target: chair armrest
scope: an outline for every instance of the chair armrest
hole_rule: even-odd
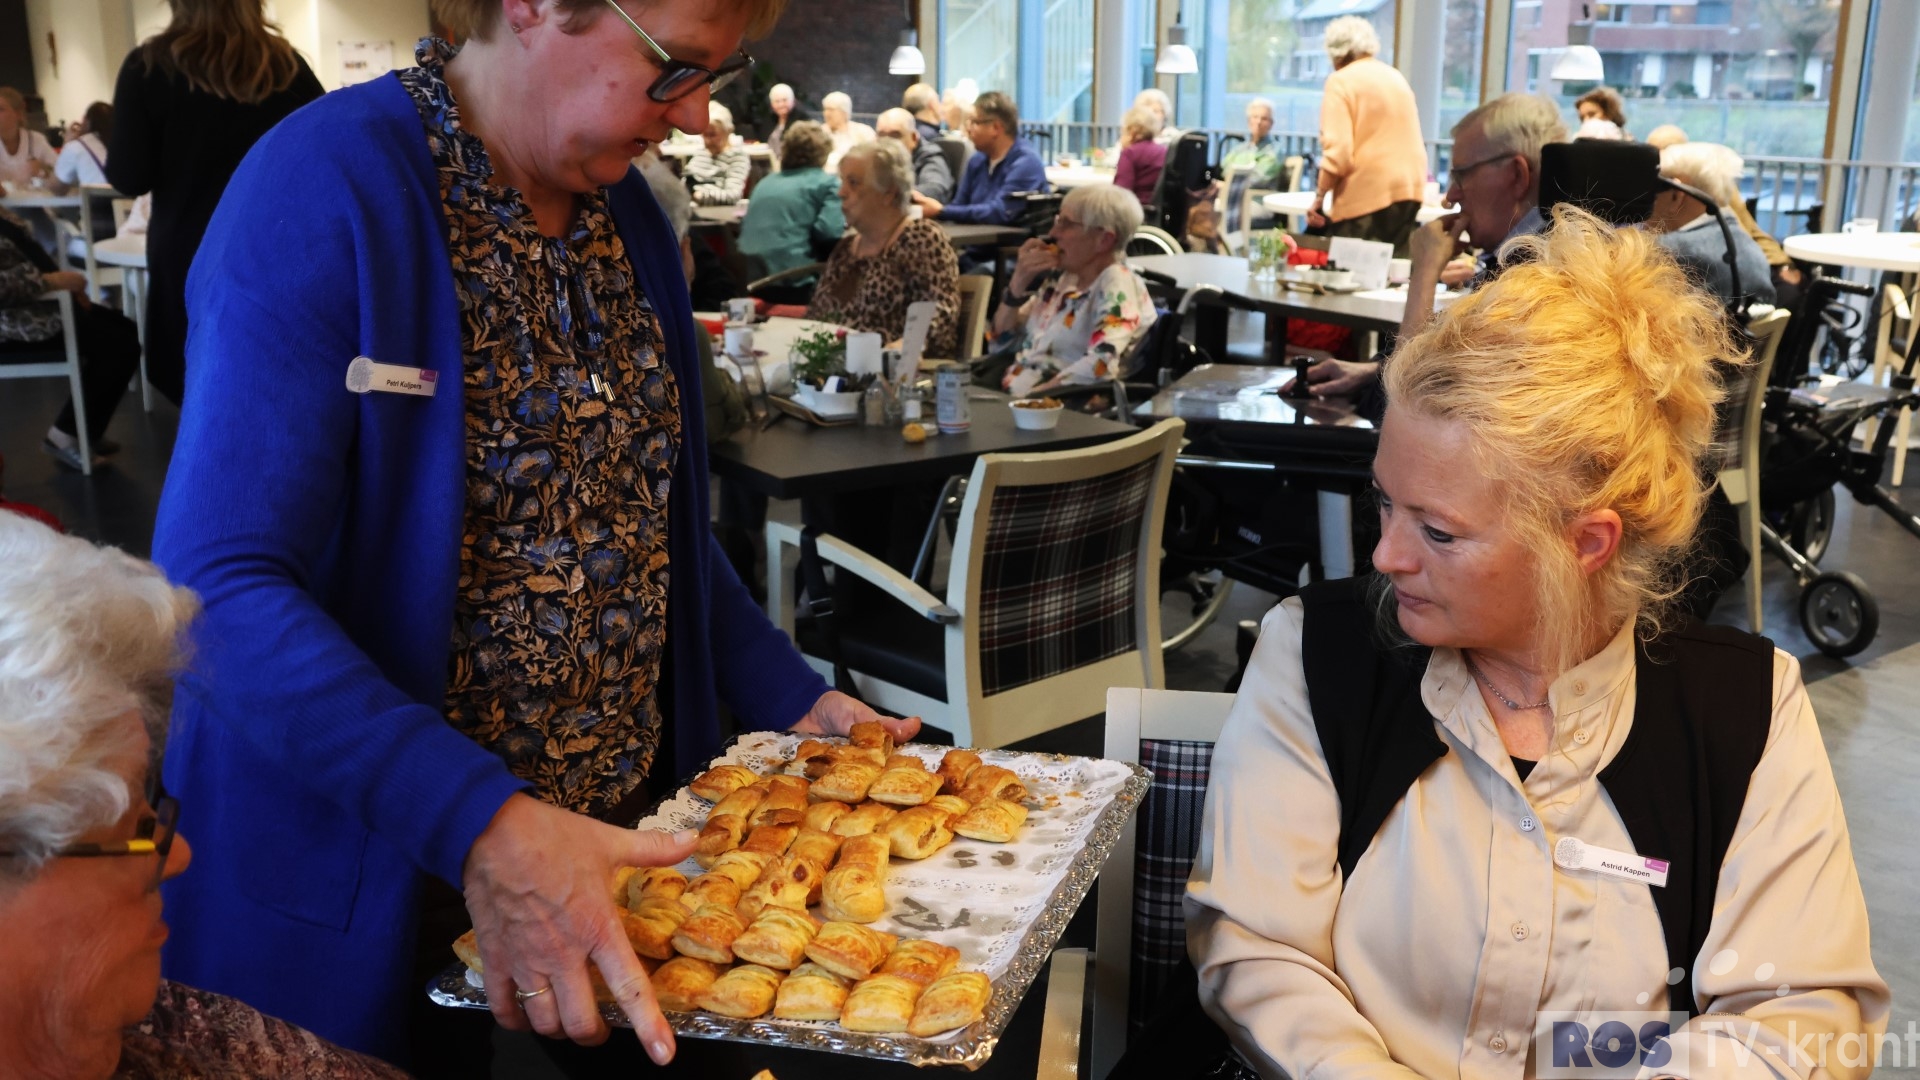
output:
[[[1036,1080],[1073,1080],[1078,1077],[1083,1013],[1086,996],[1086,978],[1088,951],[1083,948],[1059,948],[1051,956]]]
[[[824,268],[825,263],[815,262],[772,274],[749,283],[746,287],[749,294],[767,286],[779,284],[791,280],[818,275]]]
[[[822,559],[870,583],[930,621],[946,625],[958,624],[961,614],[906,575],[868,553],[829,534],[821,534],[816,537],[817,549]],[[796,547],[800,544],[800,530],[791,524],[768,522],[767,529],[769,540]]]

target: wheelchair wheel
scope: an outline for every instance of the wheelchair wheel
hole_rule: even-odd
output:
[[[1786,514],[1783,532],[1790,544],[1812,563],[1818,564],[1829,546],[1836,510],[1836,503],[1833,489],[1829,487],[1813,498],[1796,505]]]
[[[1176,606],[1186,608],[1187,622],[1177,616],[1169,617],[1167,604],[1162,609],[1164,639],[1162,646],[1164,651],[1173,651],[1189,643],[1210,625],[1227,603],[1235,583],[1217,570],[1195,571],[1173,582],[1163,582],[1163,593],[1177,594],[1187,602]]]
[[[1857,576],[1844,572],[1824,572],[1813,578],[1801,591],[1799,608],[1802,627],[1809,640],[1823,653],[1838,659],[1858,654],[1871,643],[1877,633],[1879,616],[1876,603],[1864,582]]]

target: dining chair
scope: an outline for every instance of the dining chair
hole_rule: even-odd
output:
[[[947,163],[957,186],[968,160],[974,152],[971,144],[961,137],[954,135],[944,135],[937,140],[937,144]]]
[[[1912,314],[1907,293],[1898,284],[1888,283],[1882,287],[1882,307],[1878,321],[1877,339],[1869,379],[1871,386],[1882,387],[1889,385],[1889,375],[1900,370],[1904,364],[1907,346],[1911,333]],[[1912,422],[1912,410],[1901,409],[1897,420],[1893,448],[1892,486],[1902,486]],[[1872,446],[1880,419],[1867,421],[1863,429],[1863,445]],[[1894,322],[1900,323],[1907,336],[1905,340],[1894,337]]]
[[[1154,777],[1137,813],[1127,820],[1101,872],[1097,894],[1094,950],[1058,949],[1051,962],[1047,1024],[1057,1011],[1076,1020],[1083,1014],[1078,1002],[1054,1002],[1051,981],[1065,968],[1087,982],[1086,968],[1091,966],[1091,1078],[1107,1077],[1123,1054],[1133,1030],[1151,1016],[1153,1007],[1186,957],[1183,901],[1186,882],[1199,847],[1200,829],[1213,752],[1235,698],[1233,694],[1114,687],[1106,693],[1105,758],[1144,765]]]
[[[1171,234],[1156,226],[1143,224],[1129,241],[1126,251],[1127,256],[1181,254],[1184,250],[1179,241]]]
[[[53,301],[58,305],[62,326],[62,341],[59,346],[49,345],[43,350],[11,352],[0,358],[0,380],[63,377],[68,378],[74,412],[82,475],[91,476],[93,456],[88,429],[75,322],[73,294],[61,289],[40,294],[38,301]]]
[[[1229,255],[1244,256],[1247,251],[1249,237],[1252,229],[1254,173],[1252,167],[1235,167],[1228,169],[1222,185],[1220,237]]]
[[[1722,461],[1717,484],[1739,514],[1742,540],[1751,558],[1746,577],[1747,604],[1751,630],[1760,634],[1763,624],[1761,569],[1763,550],[1761,536],[1762,505],[1759,487],[1763,454],[1762,425],[1765,399],[1773,366],[1789,316],[1785,310],[1775,310],[1753,321],[1747,329],[1754,339],[1753,360],[1727,378],[1727,394],[1718,422],[1717,443]]]
[[[994,280],[990,275],[969,274],[958,277],[959,298],[958,317],[958,343],[956,360],[971,361],[982,354],[986,332],[987,316]]]
[[[1184,423],[1175,418],[1128,437],[1075,451],[985,454],[975,461],[961,507],[944,598],[854,544],[777,521],[767,523],[769,615],[796,641],[809,663],[872,705],[946,729],[958,746],[1000,747],[1100,713],[1108,686],[1164,686],[1159,609],[1161,534],[1171,477]],[[847,608],[798,622],[783,558],[791,547],[806,552],[810,544],[820,563],[871,588],[827,590],[821,575],[808,574],[809,607],[846,601]]]

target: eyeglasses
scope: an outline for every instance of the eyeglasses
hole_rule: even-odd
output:
[[[1489,157],[1465,166],[1455,166],[1450,171],[1450,183],[1456,184],[1464,180],[1468,175],[1484,166],[1512,159],[1515,155],[1510,152]]]
[[[153,878],[148,887],[149,891],[157,889],[164,876],[177,830],[179,807],[178,801],[168,795],[155,799],[153,812],[142,817],[137,824],[134,840],[71,844],[55,850],[52,854],[56,857],[108,857],[158,855]],[[21,851],[0,851],[0,857],[18,857]]]
[[[661,73],[648,89],[648,97],[658,103],[666,104],[680,100],[696,92],[704,86],[717,90],[729,84],[742,72],[752,66],[755,60],[742,48],[737,57],[731,58],[716,69],[674,59],[613,0],[606,0],[607,4],[632,28],[658,57]]]

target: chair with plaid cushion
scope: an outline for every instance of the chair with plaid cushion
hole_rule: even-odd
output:
[[[976,460],[962,505],[944,600],[867,552],[825,533],[814,537],[820,562],[866,582],[886,598],[877,610],[837,613],[831,641],[796,636],[810,663],[831,676],[835,661],[844,666],[859,697],[876,706],[950,730],[957,746],[999,747],[1101,713],[1109,686],[1164,686],[1158,597],[1162,523],[1183,422],[1171,419],[1130,437],[1082,450],[1027,454],[988,454]],[[800,547],[803,533],[791,524],[768,522],[769,614],[792,636],[795,612],[781,568],[786,547]]]

